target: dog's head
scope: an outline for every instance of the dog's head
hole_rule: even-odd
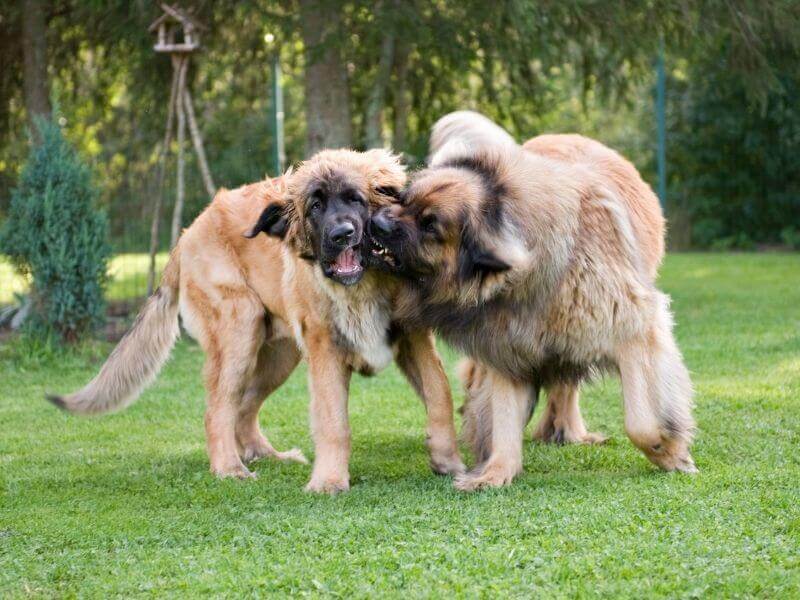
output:
[[[503,282],[504,274],[518,264],[523,244],[515,235],[512,220],[506,213],[505,203],[508,193],[498,164],[491,161],[468,158],[455,160],[437,167],[424,170],[416,175],[399,202],[376,212],[370,222],[370,231],[374,244],[381,248],[385,263],[396,273],[424,283],[442,299],[470,301],[484,299]]]
[[[349,150],[325,150],[314,155],[289,176],[285,196],[282,201],[272,203],[265,208],[256,224],[246,235],[251,238],[261,232],[284,239],[302,258],[316,262],[325,276],[344,285],[352,285],[359,282],[368,266],[383,266],[384,260],[375,261],[369,239],[365,233],[371,214],[397,200],[406,181],[405,170],[398,157],[384,150],[357,152]]]

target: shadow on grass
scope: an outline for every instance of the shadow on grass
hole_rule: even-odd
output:
[[[92,457],[90,464],[73,462],[65,464],[56,457],[36,466],[50,471],[57,460],[63,466],[58,477],[31,477],[24,482],[25,494],[33,488],[66,503],[79,499],[99,506],[146,502],[148,509],[165,508],[187,502],[199,508],[211,508],[223,503],[269,502],[315,496],[302,492],[310,475],[312,466],[276,461],[265,457],[249,466],[258,475],[256,480],[217,479],[210,473],[206,453],[199,448],[168,454],[150,451]],[[574,491],[590,497],[606,494],[609,488],[641,482],[656,482],[667,476],[637,455],[629,460],[630,453],[613,444],[590,448],[544,446],[526,442],[525,471],[510,488],[483,492],[503,495],[534,491],[538,493]],[[452,488],[452,477],[434,474],[428,467],[428,456],[422,441],[411,436],[398,436],[364,439],[358,444],[351,463],[351,496],[355,500],[393,495],[430,495],[432,501],[464,495]],[[11,485],[7,491],[13,496],[16,486]]]

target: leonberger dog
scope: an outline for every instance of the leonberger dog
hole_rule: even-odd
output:
[[[265,398],[282,384],[304,356],[308,363],[311,427],[316,455],[307,491],[333,493],[349,489],[350,429],[348,419],[348,390],[352,371],[373,375],[394,360],[423,400],[427,413],[427,443],[434,472],[448,474],[464,472],[458,451],[449,386],[430,330],[409,325],[394,316],[395,297],[407,283],[368,267],[377,254],[364,231],[372,211],[390,204],[406,183],[406,172],[396,156],[380,149],[367,152],[321,151],[289,175],[219,193],[203,213],[183,233],[166,266],[158,289],[147,301],[134,324],[87,387],[66,397],[51,397],[52,402],[73,413],[100,413],[125,407],[156,377],[179,334],[179,314],[186,330],[198,341],[206,354],[204,377],[207,396],[205,423],[210,469],[217,477],[254,477],[245,463],[264,457],[306,462],[299,450],[278,452],[259,428],[258,413]]]
[[[406,277],[417,290],[403,305],[404,319],[432,327],[448,341],[474,359],[464,428],[478,461],[476,468],[455,479],[458,489],[469,490],[509,484],[522,468],[522,436],[538,387],[566,386],[570,393],[596,371],[617,370],[622,381],[626,433],[653,463],[668,471],[696,472],[689,448],[693,433],[691,381],[674,339],[668,298],[655,287],[655,273],[663,251],[663,218],[657,200],[630,163],[600,143],[578,136],[551,136],[531,140],[526,149],[491,132],[497,126],[472,112],[446,117],[445,123],[461,122],[470,132],[462,138],[454,134],[432,154],[429,167],[416,175],[400,201],[375,213],[370,223],[370,232],[389,269]]]
[[[597,444],[607,441],[606,435],[587,431],[579,406],[579,385],[570,382],[553,381],[546,390],[547,403],[539,422],[532,435],[533,439],[543,443],[566,444]],[[433,129],[430,141],[430,161],[431,167],[451,153],[468,153],[474,148],[489,145],[516,145],[515,140],[504,130],[482,115],[469,111],[458,111],[441,118]],[[603,152],[607,160],[606,167],[623,171],[620,179],[629,181],[632,195],[653,193],[641,180],[632,165],[597,142],[577,135],[541,135],[524,144],[524,149],[569,162],[586,161],[591,150]],[[462,436],[473,446],[483,448],[479,454],[484,454],[490,437],[490,419],[478,418],[477,414],[489,415],[486,404],[475,403],[470,406],[470,400],[477,395],[485,376],[485,367],[468,357],[458,364],[458,373],[464,387],[466,401],[459,411],[466,416]],[[663,221],[653,214],[651,222],[662,225],[650,230],[651,246],[655,253],[651,258],[654,276],[663,254]],[[530,419],[537,402],[540,389],[538,385],[532,388],[528,413]],[[446,154],[438,152],[446,143],[448,147]]]

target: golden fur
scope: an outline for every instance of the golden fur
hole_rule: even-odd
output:
[[[532,392],[540,384],[559,395],[565,412],[577,411],[577,384],[595,369],[618,370],[622,378],[626,433],[651,461],[667,470],[696,471],[689,449],[694,425],[691,415],[691,382],[673,337],[668,298],[655,288],[655,273],[663,252],[663,220],[655,198],[628,163],[598,143],[584,138],[558,137],[529,142],[527,151],[514,144],[488,142],[459,149],[460,141],[445,142],[431,161],[435,166],[416,174],[402,203],[373,218],[375,223],[389,222],[378,241],[391,251],[404,274],[418,280],[418,296],[408,298],[404,309],[480,363],[466,368],[470,399],[465,415],[465,428],[480,463],[475,470],[457,479],[457,487],[466,490],[508,484],[522,469],[522,431],[529,416]]]
[[[531,139],[523,144],[524,149],[540,155],[568,163],[579,164],[604,177],[608,185],[624,203],[631,216],[631,226],[642,251],[644,267],[654,279],[664,255],[665,224],[658,200],[649,185],[644,182],[635,167],[617,152],[596,141],[577,134],[544,134]],[[601,434],[588,432],[580,412],[578,384],[556,382],[547,391],[547,404],[540,420],[533,433],[533,439],[543,442],[570,443],[601,443],[607,439]],[[444,117],[444,130],[452,136],[476,129],[484,133],[484,141],[495,128],[494,139],[503,142],[511,139],[506,132],[484,117],[473,113],[460,112]],[[478,389],[476,381],[481,381],[483,365],[473,365],[471,359],[465,359],[465,364],[460,370],[468,404],[473,395],[470,390]],[[488,426],[489,420],[475,417],[466,419],[467,430],[464,435],[468,439],[489,438],[489,431],[471,431],[474,425],[480,423]],[[440,123],[435,129],[439,147],[447,140],[440,134]],[[472,410],[480,412],[486,408],[473,406]],[[473,142],[477,135],[472,133]]]
[[[305,233],[301,207],[309,180],[337,176],[361,191],[373,207],[390,203],[380,191],[386,187],[403,187],[407,176],[394,155],[384,152],[324,151],[301,165],[293,175],[219,192],[211,204],[182,235],[166,267],[159,290],[147,301],[135,324],[104,365],[97,377],[79,392],[53,401],[71,412],[103,412],[125,406],[154,378],[178,335],[178,313],[187,331],[198,340],[206,355],[204,378],[208,395],[205,422],[211,471],[218,476],[252,477],[245,463],[265,456],[306,462],[298,449],[278,453],[260,430],[257,414],[265,398],[285,381],[303,356],[308,360],[311,426],[316,454],[308,491],[335,493],[349,488],[350,433],[347,410],[349,378],[353,370],[368,374],[379,371],[394,358],[426,405],[428,422],[427,436],[432,468],[439,473],[457,473],[464,470],[456,446],[450,391],[430,330],[404,327],[393,316],[394,297],[403,286],[395,278],[368,272],[360,283],[346,288],[323,277],[317,263],[300,256],[305,248]],[[288,245],[268,236],[246,237],[265,210],[274,204],[288,208]],[[390,340],[389,327],[396,333]]]

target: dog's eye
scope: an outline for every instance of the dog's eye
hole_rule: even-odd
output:
[[[347,200],[350,202],[365,205],[366,201],[365,197],[359,192],[354,191],[347,196]]]
[[[319,210],[321,208],[324,197],[324,193],[318,189],[313,192],[310,197],[310,201],[307,207],[307,211],[310,212]]]
[[[433,215],[427,215],[422,218],[420,223],[420,227],[424,232],[434,234],[439,234],[438,223],[437,218]]]
[[[395,187],[389,186],[375,188],[376,192],[381,195],[389,197],[394,202],[399,202],[401,199],[401,193],[399,189]]]

